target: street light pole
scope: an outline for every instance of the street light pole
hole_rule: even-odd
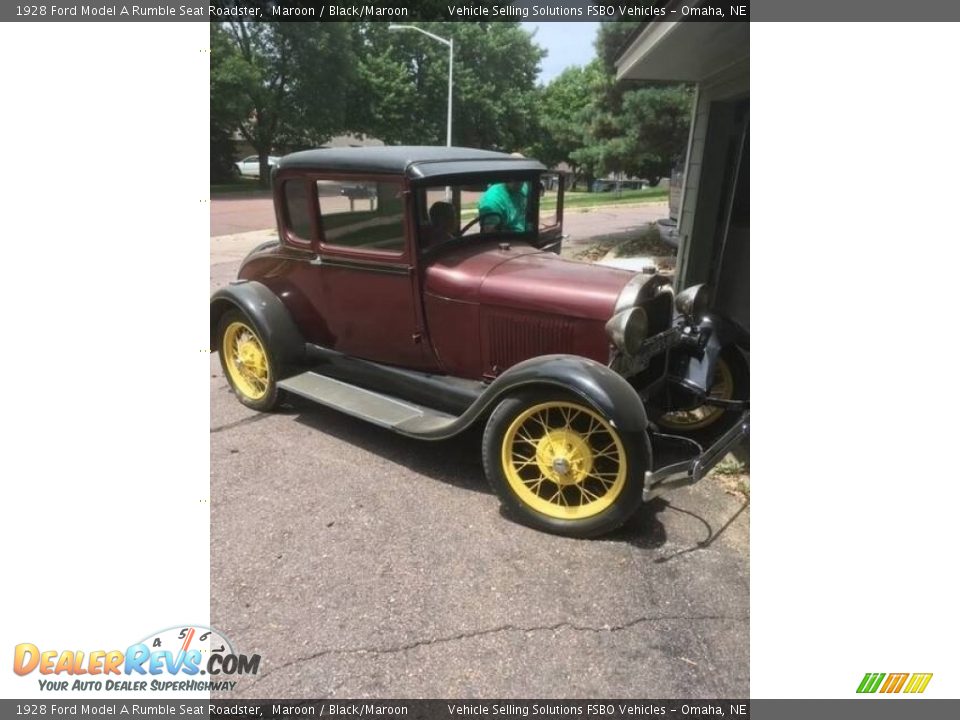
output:
[[[451,36],[449,42],[448,92],[447,119],[447,147],[452,147],[452,108],[453,86],[453,38]]]
[[[392,24],[388,26],[388,30],[414,30],[431,38],[447,46],[449,50],[448,89],[447,118],[447,132],[446,143],[447,147],[452,147],[452,108],[453,86],[453,53],[454,49],[453,38],[446,39],[415,26],[411,25],[396,25]]]

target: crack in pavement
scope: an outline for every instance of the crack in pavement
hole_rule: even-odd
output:
[[[250,687],[267,677],[298,663],[309,662],[330,655],[386,655],[400,653],[419,648],[487,636],[505,632],[522,632],[526,633],[547,632],[567,629],[577,632],[588,632],[599,633],[623,631],[644,623],[680,620],[697,621],[729,620],[739,622],[749,622],[749,616],[741,617],[720,615],[690,616],[666,616],[641,617],[621,624],[597,627],[593,626],[583,626],[564,621],[549,625],[526,627],[509,624],[437,638],[429,638],[391,647],[383,648],[371,647],[321,650],[306,656],[294,658],[279,665],[269,672],[258,675]]]

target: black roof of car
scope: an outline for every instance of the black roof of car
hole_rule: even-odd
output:
[[[460,147],[424,146],[370,146],[308,150],[294,153],[282,157],[277,165],[278,170],[291,168],[330,171],[394,174],[403,174],[412,179],[418,179],[478,172],[528,171],[543,171],[548,169],[538,161],[531,159],[494,151]]]

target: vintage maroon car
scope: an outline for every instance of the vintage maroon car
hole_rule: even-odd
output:
[[[748,433],[746,336],[730,323],[709,312],[706,287],[691,287],[676,296],[668,278],[654,273],[638,273],[561,259],[563,185],[535,160],[475,149],[430,147],[368,147],[298,152],[281,158],[272,178],[280,239],[255,248],[243,262],[236,281],[215,293],[211,301],[211,340],[237,399],[251,408],[269,412],[290,392],[417,439],[441,440],[483,423],[482,454],[486,475],[510,513],[538,529],[581,537],[598,535],[621,525],[644,501],[668,488],[697,481]]]

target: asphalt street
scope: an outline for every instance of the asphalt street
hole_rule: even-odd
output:
[[[749,510],[740,496],[728,494],[714,477],[645,506],[621,531],[597,541],[572,540],[535,532],[504,517],[482,474],[479,431],[441,444],[413,441],[306,402],[297,402],[274,414],[259,414],[242,407],[230,393],[216,355],[211,355],[211,622],[243,652],[261,654],[260,674],[240,679],[232,697],[316,698],[403,697],[648,697],[732,698],[749,696]],[[218,238],[211,240],[211,290],[231,280],[250,238]]]

